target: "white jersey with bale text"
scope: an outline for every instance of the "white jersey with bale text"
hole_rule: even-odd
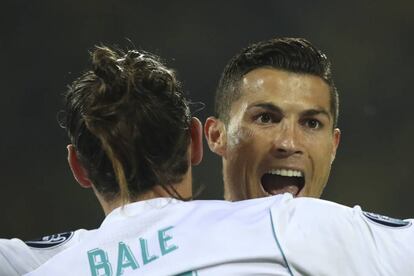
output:
[[[55,255],[77,243],[82,235],[87,232],[87,230],[81,229],[76,231],[62,233],[46,236],[36,240],[28,241],[23,241],[17,238],[9,239],[0,239],[0,276],[19,276],[29,272],[37,268],[42,264]]]
[[[371,275],[414,275],[414,228],[411,220],[399,220],[364,212],[358,207],[351,208],[322,200],[307,198],[294,198],[289,194],[237,202],[213,201],[198,201],[184,202],[167,198],[160,198],[129,204],[110,213],[106,218],[98,230],[84,234],[79,243],[57,255],[29,275],[75,275],[79,276],[116,275],[238,275]]]

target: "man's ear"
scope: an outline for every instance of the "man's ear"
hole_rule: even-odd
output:
[[[338,147],[340,142],[341,132],[339,128],[335,128],[334,130],[333,137],[333,151],[331,157],[331,164],[332,164],[335,158],[337,150]]]
[[[218,155],[225,158],[226,152],[227,143],[226,138],[226,132],[225,125],[221,120],[214,117],[208,117],[205,123],[204,127],[204,131],[205,137],[208,143],[210,150]]]
[[[194,116],[191,120],[191,164],[193,165],[197,165],[201,162],[203,155],[203,150],[202,129],[202,125],[199,119],[195,117]]]
[[[92,187],[92,183],[88,176],[86,171],[84,167],[81,164],[74,146],[70,143],[67,147],[68,153],[68,162],[74,177],[81,187],[86,188],[90,188]]]

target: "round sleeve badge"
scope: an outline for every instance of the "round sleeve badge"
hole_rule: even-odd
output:
[[[26,245],[33,248],[43,249],[56,247],[65,243],[73,237],[74,233],[73,231],[71,232],[67,232],[45,236],[41,238],[34,240],[29,241],[25,241]]]
[[[404,227],[411,226],[411,222],[409,221],[404,220],[390,217],[374,213],[364,211],[363,213],[365,217],[369,219],[369,220],[378,224],[390,227],[399,228]]]

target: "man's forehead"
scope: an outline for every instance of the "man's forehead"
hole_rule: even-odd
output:
[[[242,76],[239,87],[240,89],[248,91],[260,89],[264,89],[268,87],[289,89],[293,90],[298,89],[307,90],[317,88],[330,90],[328,84],[320,77],[311,74],[303,73],[297,73],[284,70],[267,67],[262,67],[253,70],[249,72]]]
[[[299,100],[317,104],[328,107],[330,104],[330,88],[322,78],[309,74],[294,73],[271,68],[258,68],[248,73],[242,77],[239,87],[240,91],[240,98],[244,98],[248,97],[251,100],[267,99],[282,100],[290,100],[294,101]]]
[[[240,96],[231,106],[232,116],[236,113],[245,111],[252,106],[259,106],[263,104],[276,106],[281,109],[288,108],[292,108],[298,112],[302,112],[306,110],[323,110],[331,113],[330,102],[330,88],[322,78],[309,74],[295,73],[272,68],[263,67],[251,71],[244,75],[239,82]]]

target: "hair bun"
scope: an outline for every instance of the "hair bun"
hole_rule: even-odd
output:
[[[117,63],[118,55],[113,51],[106,47],[102,47],[96,46],[95,50],[91,53],[92,58],[92,62],[93,70],[96,75],[102,79],[107,83],[111,83],[114,80],[118,78],[121,72],[121,69]]]

